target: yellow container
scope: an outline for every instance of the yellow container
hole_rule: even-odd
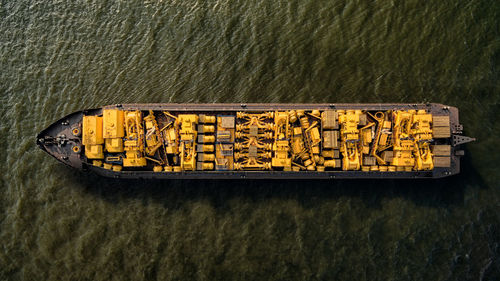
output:
[[[83,125],[82,144],[86,146],[89,145],[96,145],[104,143],[103,134],[103,122],[102,117],[96,116],[83,116]]]
[[[108,152],[113,153],[124,152],[123,141],[121,138],[106,138],[105,141],[105,147]]]
[[[120,110],[114,109],[103,109],[103,130],[104,128],[103,137],[106,138],[120,138],[124,137],[124,112]]]
[[[201,132],[206,133],[213,133],[215,130],[215,126],[211,125],[202,125],[201,128]]]
[[[213,152],[214,150],[214,145],[202,145],[202,148],[203,152]]]
[[[328,158],[333,158],[334,156],[334,151],[332,150],[323,150],[322,153],[323,157]]]
[[[103,150],[103,146],[101,145],[86,145],[85,148],[85,156],[89,159],[103,159],[104,157]]]
[[[215,142],[215,136],[213,135],[204,135],[203,138],[203,142],[206,143],[211,143]]]
[[[214,168],[214,164],[212,163],[203,163],[202,165],[202,169],[205,170],[213,170]]]
[[[326,167],[328,167],[335,168],[336,166],[336,161],[334,160],[325,160],[323,165]]]
[[[202,123],[212,124],[215,123],[216,119],[216,117],[214,116],[204,115],[200,115],[199,121]]]
[[[214,161],[215,160],[215,156],[214,154],[210,154],[209,154],[204,153],[199,155],[203,155],[202,157],[203,159],[201,160],[209,162],[211,161]],[[200,161],[199,159],[198,161]]]

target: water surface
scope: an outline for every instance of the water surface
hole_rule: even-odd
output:
[[[499,78],[500,68],[500,1],[480,1],[312,1],[44,1],[0,1],[0,182],[0,280],[421,280],[500,280],[500,168]],[[479,139],[468,147],[460,175],[442,180],[392,181],[118,181],[85,174],[68,169],[35,147],[35,134],[63,116],[77,110],[110,104],[134,102],[281,102],[298,103],[377,102],[437,102],[459,107],[466,133]]]

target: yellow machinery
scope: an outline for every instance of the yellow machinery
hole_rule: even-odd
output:
[[[215,165],[215,169],[225,171],[234,169],[234,151],[235,129],[235,116],[219,115],[217,118],[216,143]]]
[[[425,110],[419,110],[413,117],[411,128],[411,134],[414,138],[417,144],[417,146],[414,151],[415,151],[416,164],[415,167],[418,170],[430,170],[434,168],[433,161],[433,155],[431,151],[429,143],[432,139],[432,135],[433,133],[431,127],[432,115],[425,112]]]
[[[204,125],[198,125],[197,152],[197,163],[196,170],[214,170],[215,150],[215,130],[216,116],[210,115],[201,114],[199,117],[199,123],[202,123]]]
[[[300,127],[293,127],[292,132],[292,148],[293,160],[292,164],[300,170],[316,170],[316,164],[322,164],[323,160],[319,155],[320,153],[320,142],[323,140],[318,127],[322,116],[318,110],[314,110],[310,113],[307,113],[303,110],[298,110],[288,115],[296,117],[299,121]],[[309,121],[308,115],[319,120],[311,124]],[[303,165],[299,164],[295,161],[300,159]]]
[[[293,132],[292,139],[292,150],[293,160],[295,160],[291,163],[295,166],[294,167],[300,170],[304,170],[308,167],[298,164],[296,161],[300,159],[303,163],[307,161],[307,164],[311,165],[310,169],[314,169],[314,166],[312,166],[312,162],[310,159],[311,158],[309,152],[306,148],[304,142],[304,138],[302,132],[302,128],[300,127],[293,127],[292,132]]]
[[[410,170],[415,165],[415,161],[413,153],[415,146],[415,142],[411,138],[411,133],[412,117],[415,112],[414,110],[406,111],[400,111],[402,110],[393,112],[393,122],[394,126],[393,133],[393,157],[391,165],[398,167],[404,170]]]
[[[162,144],[160,140],[161,140],[160,133],[156,119],[153,113],[150,109],[149,114],[149,115],[144,118],[146,134],[145,136],[147,148],[146,146],[146,154],[152,157],[161,146]]]
[[[242,140],[235,143],[234,148],[237,152],[234,153],[234,158],[236,161],[234,164],[234,169],[239,170],[270,170],[272,165],[269,159],[272,158],[272,144],[266,141],[273,138],[274,124],[267,121],[275,116],[273,112],[267,112],[259,114],[255,114],[243,112],[237,112],[237,118],[241,120],[242,122],[236,125],[236,138]]]
[[[123,142],[124,132],[124,113],[122,110],[114,109],[103,109],[103,136],[105,140],[105,148],[107,152],[114,153],[124,152]]]
[[[433,170],[435,163],[434,154],[430,145],[436,136],[434,129],[449,126],[449,119],[436,117],[424,110],[388,110],[384,111],[366,110],[299,110],[248,112],[236,112],[236,116],[227,113],[223,115],[195,114],[181,114],[164,111],[149,111],[110,109],[102,109],[102,116],[96,115],[83,116],[82,127],[82,142],[86,156],[94,165],[118,171],[125,167],[147,167],[157,172],[168,171],[221,170],[245,170],[322,171],[334,169],[372,171],[394,171]]]
[[[176,119],[177,125],[181,128],[179,129],[180,143],[180,165],[182,170],[191,171],[196,169],[196,144],[197,132],[196,127],[198,123],[198,115],[194,114],[179,114]]]
[[[342,170],[359,170],[361,166],[361,157],[359,141],[360,139],[358,127],[359,122],[359,118],[361,114],[361,110],[338,110],[339,118],[338,116],[339,122],[341,126],[340,130],[341,142],[340,151],[343,155]]]
[[[124,143],[125,157],[123,160],[123,167],[131,167],[146,166],[146,159],[143,155],[144,149],[144,133],[142,125],[142,116],[141,111],[135,110],[137,111],[125,111],[124,123],[125,125],[126,135]]]
[[[376,122],[376,128],[375,135],[373,139],[373,143],[370,150],[370,155],[374,157],[379,165],[387,165],[386,161],[377,154],[391,146],[391,143],[389,137],[391,133],[391,122],[386,120],[386,113],[378,111],[373,115],[368,112],[367,114],[371,116]],[[369,123],[365,128],[369,126],[374,123]]]
[[[177,155],[179,151],[178,125],[178,123],[174,121],[171,121],[159,131],[163,132],[162,133],[162,137],[165,147],[165,153],[168,154],[173,155]],[[168,112],[163,112],[166,118],[171,118],[175,121],[178,117],[174,116]]]
[[[85,156],[89,159],[104,159],[103,148],[104,139],[103,136],[103,118],[98,116],[83,116],[83,122],[82,143],[85,147]]]
[[[291,159],[289,156],[290,149],[289,140],[291,138],[291,134],[289,120],[289,114],[286,112],[280,112],[276,111],[274,115],[275,127],[273,149],[272,167],[279,167],[286,171],[291,171]]]
[[[377,124],[374,122],[370,122],[365,126],[359,129],[360,133],[361,146],[361,150],[362,154],[370,154],[371,146],[370,146],[374,137],[374,133],[372,131],[373,127]]]
[[[433,169],[433,157],[429,143],[432,139],[433,132],[431,127],[432,115],[423,110],[417,111],[413,110],[407,111],[396,111],[393,115],[394,130],[393,141],[394,141],[392,166],[400,167],[404,167],[405,170],[409,170],[413,169],[418,170],[429,170]]]

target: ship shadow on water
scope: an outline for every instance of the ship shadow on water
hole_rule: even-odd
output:
[[[226,210],[231,199],[238,198],[253,202],[259,202],[273,199],[296,200],[303,208],[312,208],[323,202],[344,198],[361,200],[368,208],[380,208],[382,200],[386,199],[399,198],[410,201],[419,206],[427,206],[440,208],[451,206],[462,206],[464,202],[464,193],[466,188],[488,188],[486,184],[472,164],[469,157],[465,156],[462,160],[462,171],[460,175],[439,179],[415,179],[395,180],[391,179],[373,180],[360,179],[342,180],[134,180],[116,179],[106,178],[91,174],[77,172],[68,174],[75,182],[79,182],[80,188],[98,198],[114,203],[118,202],[123,199],[135,199],[140,200],[147,204],[152,201],[171,209],[181,208],[186,202],[201,200],[210,202],[216,210],[222,211]]]

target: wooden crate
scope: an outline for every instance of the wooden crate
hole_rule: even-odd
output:
[[[338,148],[338,131],[323,131],[323,147],[327,149],[332,148]]]
[[[451,162],[451,158],[449,157],[444,157],[436,156],[438,157],[434,157],[433,162],[434,160],[434,166],[437,167],[450,167]]]
[[[371,166],[376,165],[376,158],[371,156],[364,156],[363,159],[363,165],[367,166]]]
[[[438,127],[450,126],[450,120],[449,116],[433,116],[432,119],[433,126]]]
[[[432,145],[431,148],[432,153],[437,156],[450,156],[451,152],[451,146],[449,145]]]
[[[361,126],[365,126],[367,123],[367,114],[361,114],[359,117],[359,125]]]
[[[333,158],[339,158],[340,156],[339,150],[337,149],[335,150],[333,150]]]
[[[381,155],[381,157],[384,161],[388,163],[392,162],[393,158],[393,151],[383,151]]]
[[[322,125],[323,129],[338,129],[338,124],[337,119],[338,121],[338,115],[337,111],[331,110],[324,110],[321,115]]]
[[[433,134],[433,138],[448,138],[451,136],[450,127],[448,126],[441,126],[439,127],[434,127],[432,128]]]

